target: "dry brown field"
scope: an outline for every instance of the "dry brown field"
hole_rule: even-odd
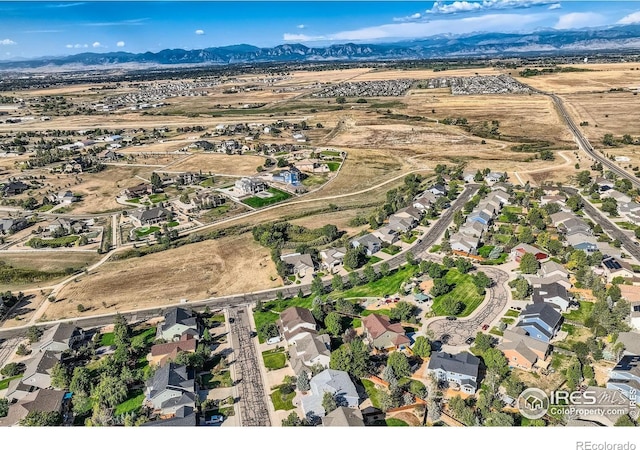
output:
[[[48,320],[59,318],[104,313],[115,309],[126,310],[175,303],[184,298],[191,300],[276,287],[281,284],[270,256],[270,251],[254,242],[250,233],[211,241],[206,241],[142,257],[106,263],[88,275],[80,277],[78,281],[65,286],[58,296],[59,301],[49,306],[46,315]],[[90,309],[83,314],[77,312],[78,303]],[[106,303],[109,308],[105,309],[101,302]]]
[[[309,228],[317,228],[325,225],[326,224],[332,224],[337,226],[339,230],[344,231],[350,236],[356,235],[361,231],[369,228],[369,224],[354,227],[349,225],[349,221],[357,216],[368,217],[375,208],[358,208],[342,211],[338,211],[329,213],[310,216],[298,219],[292,220],[291,223]]]
[[[174,171],[197,171],[202,170],[203,173],[208,173],[234,175],[252,175],[256,173],[256,168],[265,163],[265,157],[248,155],[230,155],[214,153],[200,153],[191,156],[177,163],[170,166],[167,170]]]
[[[4,328],[24,326],[32,317],[44,301],[48,301],[47,297],[51,290],[46,290],[44,291],[33,291],[25,293],[25,299],[15,307],[13,311],[3,323],[1,327]]]
[[[613,88],[625,88],[636,89],[640,88],[640,64],[634,63],[623,63],[619,64],[584,64],[570,65],[570,67],[582,68],[592,70],[587,72],[573,72],[559,73],[529,77],[522,77],[517,74],[523,69],[511,70],[512,75],[521,82],[546,92],[553,92],[559,94],[567,94],[581,92],[607,91]]]

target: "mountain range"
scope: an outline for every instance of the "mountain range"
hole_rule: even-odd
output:
[[[57,67],[71,65],[76,66],[109,66],[126,64],[147,65],[179,65],[208,64],[223,65],[239,63],[267,62],[341,61],[376,60],[400,60],[469,57],[494,57],[584,54],[595,52],[628,52],[640,49],[640,25],[627,25],[595,29],[566,30],[544,29],[524,34],[510,33],[479,33],[467,35],[441,35],[417,40],[392,43],[360,44],[351,43],[337,44],[326,47],[310,47],[300,44],[284,44],[269,48],[263,48],[244,44],[195,50],[167,49],[157,52],[136,53],[120,52],[98,53],[84,53],[59,57],[45,57],[36,59],[0,62],[0,69],[31,69],[49,66]]]

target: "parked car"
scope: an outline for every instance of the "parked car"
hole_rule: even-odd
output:
[[[474,337],[470,337],[466,339],[465,343],[469,345],[473,343],[475,339]]]
[[[453,321],[457,320],[457,317],[453,316],[448,316],[447,315],[446,320]]]
[[[224,416],[220,415],[212,415],[209,420],[206,420],[205,423],[206,425],[210,425],[222,423],[224,420]]]
[[[236,320],[232,317],[229,318],[229,323],[234,323],[235,321]]]
[[[393,301],[394,303],[398,303],[400,300],[400,298],[396,297]]]
[[[488,324],[485,324],[482,326],[482,330],[485,331],[489,328],[489,325]]]
[[[272,337],[267,340],[266,343],[269,345],[275,344],[281,341],[281,337],[279,336],[275,336],[277,337]]]

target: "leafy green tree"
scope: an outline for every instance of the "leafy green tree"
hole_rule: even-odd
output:
[[[24,372],[26,367],[23,363],[17,363],[13,362],[4,366],[0,372],[1,375],[7,377],[12,377],[20,374]]]
[[[535,238],[530,227],[521,227],[521,228],[518,234],[518,240],[523,243],[532,244],[535,240]]]
[[[534,254],[529,253],[525,253],[521,258],[519,266],[520,271],[524,274],[535,274],[539,268],[539,264]]]
[[[431,351],[431,344],[428,338],[424,336],[418,336],[415,341],[414,345],[412,349],[414,353],[422,358],[430,357]]]
[[[74,367],[73,374],[69,386],[70,391],[74,393],[74,404],[75,402],[75,394],[83,394],[87,396],[90,394],[92,385],[92,377],[91,372],[87,368],[82,366]]]
[[[325,392],[323,396],[322,405],[324,409],[326,414],[328,414],[336,409],[337,409],[338,405],[336,399],[333,394],[329,392]]]
[[[498,411],[494,411],[489,413],[485,418],[483,425],[486,426],[493,427],[497,426],[502,427],[509,427],[514,426],[514,419],[512,415]]]
[[[468,260],[464,258],[458,258],[455,263],[456,268],[460,273],[465,274],[469,272],[473,267],[473,264]]]
[[[69,386],[70,380],[68,370],[66,366],[60,362],[57,362],[53,367],[51,373],[51,386],[55,388],[61,389],[65,389]]]
[[[637,426],[635,424],[628,415],[621,415],[616,421],[614,425],[614,426],[619,427],[633,427]]]
[[[336,309],[339,313],[352,315],[356,313],[356,310],[354,304],[350,301],[346,299],[342,298],[338,298],[335,303],[335,307]]]
[[[524,383],[517,379],[515,375],[512,372],[504,381],[503,385],[506,391],[507,395],[511,396],[512,398],[516,398],[524,391],[525,387]]]
[[[349,269],[354,270],[362,266],[366,262],[366,257],[364,249],[360,246],[356,248],[349,248],[346,253],[343,259],[343,265]]]
[[[332,288],[335,290],[343,290],[344,286],[343,280],[341,275],[336,274],[332,279]]]
[[[326,317],[324,321],[326,330],[330,335],[334,336],[338,336],[343,332],[342,325],[342,316],[335,312],[330,312]]]
[[[395,308],[392,308],[390,312],[390,319],[395,320],[399,320],[405,322],[411,321],[409,320],[414,317],[416,309],[415,305],[412,304],[405,301],[401,301],[396,304]]]
[[[397,378],[407,377],[411,374],[411,370],[410,365],[408,359],[404,353],[400,352],[392,352],[389,356],[387,360],[387,366],[391,367],[394,373]]]
[[[303,422],[297,414],[296,412],[291,412],[286,418],[282,420],[282,426],[284,427],[288,427],[303,426]]]
[[[5,398],[0,398],[0,418],[5,417],[8,415],[9,407],[9,403],[7,399]]]
[[[513,298],[517,300],[523,300],[531,294],[531,287],[526,279],[522,277],[519,277],[509,282],[509,286],[514,289],[513,294]]]
[[[331,352],[330,363],[330,368],[336,370],[341,370],[347,372],[356,378],[361,378],[369,374],[370,358],[369,350],[361,339],[356,338],[348,344],[344,344],[337,349]]]
[[[614,217],[618,215],[618,204],[616,199],[612,198],[609,197],[602,200],[601,209],[605,212]]]
[[[438,297],[445,294],[449,292],[453,289],[453,285],[448,282],[445,278],[436,278],[433,280],[434,284],[429,293],[434,297]]]
[[[463,308],[462,302],[457,299],[453,297],[446,297],[440,304],[444,312],[448,315],[455,315],[461,312]]]
[[[322,295],[324,292],[324,285],[322,280],[319,276],[315,276],[317,277],[314,277],[311,284],[311,288],[312,292],[316,295]]]
[[[388,276],[390,272],[390,267],[388,263],[389,262],[384,262],[379,265],[380,274],[384,277]]]
[[[310,384],[308,376],[306,371],[303,370],[297,378],[297,382],[296,380],[298,390],[302,392],[306,392],[310,390]]]
[[[257,332],[261,340],[265,341],[273,337],[279,336],[279,331],[277,325],[274,323],[264,323],[258,328]]]
[[[120,378],[115,376],[103,375],[93,391],[92,394],[97,403],[111,409],[126,399],[128,393],[127,386]]]
[[[37,326],[33,325],[28,329],[27,333],[27,337],[29,341],[30,344],[32,344],[39,341],[39,340],[43,333],[44,332],[37,327]]]
[[[567,384],[570,390],[575,390],[580,382],[582,378],[582,374],[581,363],[577,357],[573,357],[568,368],[567,367],[565,375]]]
[[[412,251],[407,251],[405,254],[405,259],[408,265],[415,266],[417,263],[417,261]]]
[[[378,275],[374,269],[371,265],[366,265],[363,271],[363,274],[369,283],[376,281],[378,279]]]
[[[54,412],[30,411],[24,418],[19,421],[20,426],[30,427],[34,426],[39,427],[54,426],[58,426],[62,424],[62,417],[58,412]]]
[[[160,176],[155,172],[154,171],[151,175],[150,181],[152,185],[155,189],[160,189],[162,186],[162,181]]]
[[[361,280],[359,274],[355,272],[350,272],[348,276],[349,282],[349,284],[353,287],[358,286],[361,282]]]
[[[569,207],[572,211],[576,212],[580,210],[584,205],[582,199],[579,195],[573,195],[568,198],[566,202],[567,207]]]
[[[608,146],[616,146],[616,142],[612,134],[608,133],[606,133],[603,137],[602,141],[603,145]]]
[[[480,271],[472,278],[473,283],[475,286],[478,294],[483,295],[488,287],[490,287],[492,282],[490,278],[484,272]]]
[[[490,348],[485,351],[482,356],[485,364],[488,370],[494,372],[501,377],[503,377],[509,372],[508,362],[506,358],[503,353],[499,350],[495,348]]]
[[[488,335],[481,332],[477,332],[474,343],[474,348],[477,352],[477,353],[481,355],[485,352],[492,347],[492,338]]]
[[[579,174],[575,177],[577,182],[580,187],[584,187],[590,184],[592,180],[591,175],[589,170],[585,170],[578,173]]]

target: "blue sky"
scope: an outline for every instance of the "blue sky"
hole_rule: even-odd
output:
[[[209,2],[205,1],[185,2],[166,1],[120,2],[79,1],[75,2],[0,2],[0,59],[63,55],[89,51],[94,52],[126,51],[131,52],[158,51],[167,48],[195,49],[243,43],[259,46],[272,46],[287,43],[302,43],[309,46],[323,46],[346,42],[374,42],[407,40],[441,34],[463,34],[483,31],[504,32],[525,32],[541,28],[565,29],[636,23],[640,23],[640,2],[525,0],[463,0],[451,2],[393,1],[313,1],[301,2],[292,0],[279,2],[261,1]]]

